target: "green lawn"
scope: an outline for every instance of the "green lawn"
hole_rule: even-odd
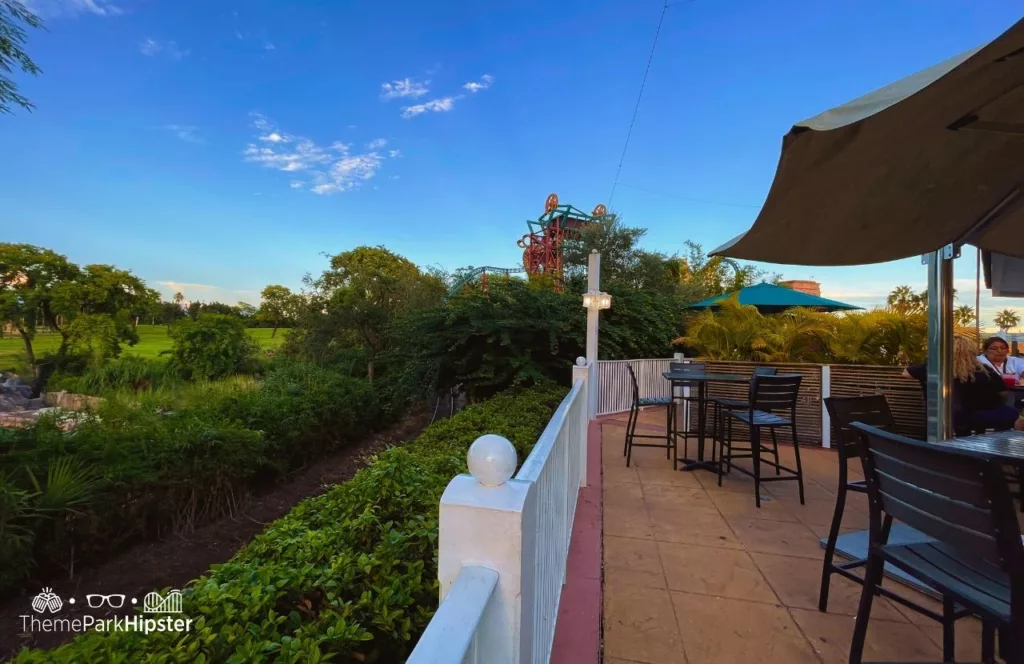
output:
[[[132,355],[149,358],[157,358],[160,352],[171,348],[171,341],[167,334],[166,325],[138,325],[140,341],[134,346],[124,346],[122,355]],[[26,367],[23,341],[18,337],[4,337],[0,342],[0,371],[25,371]],[[275,337],[271,338],[272,330],[268,328],[249,328],[249,332],[265,350],[276,348],[282,344],[287,330],[279,330]],[[54,351],[59,347],[60,337],[55,333],[39,333],[33,344],[36,355],[40,356],[47,351]]]

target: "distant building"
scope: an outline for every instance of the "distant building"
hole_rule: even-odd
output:
[[[789,280],[779,282],[779,284],[797,291],[818,297],[821,297],[820,283],[812,280]]]

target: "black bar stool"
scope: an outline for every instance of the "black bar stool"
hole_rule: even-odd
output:
[[[722,414],[722,410],[745,410],[749,409],[749,401],[745,399],[715,398],[709,400],[714,407],[715,419],[715,433],[721,435],[721,430],[724,430],[724,424]],[[777,369],[773,367],[759,366],[754,368],[753,375],[777,375]],[[773,435],[773,450],[776,466],[779,462],[778,447]],[[779,474],[780,470],[776,469],[776,474]],[[714,452],[714,443],[712,443],[712,449]]]
[[[675,448],[671,422],[672,412],[672,401],[671,396],[667,397],[641,398],[635,374],[631,365],[627,364],[632,386],[632,398],[629,416],[627,423],[626,434],[623,454],[626,458],[626,466],[630,467],[632,447],[653,447],[666,449],[666,459],[670,459]],[[635,431],[641,407],[660,405],[666,406],[666,431],[664,435],[642,434],[636,434]],[[663,440],[663,443],[635,443],[636,438],[650,438]]]
[[[723,471],[735,469],[754,478],[756,507],[761,508],[760,485],[765,482],[796,480],[798,484],[800,503],[804,505],[804,490],[802,470],[796,426],[796,403],[802,376],[798,374],[785,375],[754,375],[751,379],[747,411],[724,411],[727,429],[720,442],[722,447],[718,470],[718,483],[721,487]],[[792,435],[797,469],[792,469],[779,463],[762,458],[762,452],[774,453],[777,449],[776,430],[780,427],[790,427]],[[740,454],[734,454],[735,443],[732,439],[732,420],[747,424],[750,434],[749,448],[739,448]],[[772,436],[773,449],[761,444],[760,433],[763,428],[767,428]],[[777,476],[764,478],[760,475],[762,462],[776,468]],[[733,463],[733,459],[751,458],[753,463],[753,473]],[[777,411],[788,412],[788,418],[778,415]]]

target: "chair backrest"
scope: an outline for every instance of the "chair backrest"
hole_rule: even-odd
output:
[[[706,372],[706,362],[690,362],[686,363],[674,362],[670,362],[669,368],[671,372],[690,373],[702,374]],[[688,387],[698,387],[699,382],[694,381],[675,382],[675,386]]]
[[[908,438],[860,423],[853,425],[862,435],[861,453],[869,496],[872,544],[881,544],[881,513],[884,512],[920,532],[972,557],[983,559],[1013,574],[1017,588],[1024,580],[1024,549],[1012,497],[1002,465],[982,456]]]
[[[798,374],[782,374],[770,375],[754,374],[750,384],[748,401],[752,410],[759,410],[769,412],[773,411],[788,410],[794,413],[802,375]]]
[[[753,375],[777,375],[777,368],[773,367],[759,366],[754,368]]]
[[[634,405],[639,404],[639,393],[638,384],[634,370],[631,364],[628,361],[626,364],[629,374],[631,380],[632,392],[632,396]]]
[[[860,460],[861,432],[852,426],[855,421],[889,431],[895,431],[895,422],[886,399],[882,394],[875,395],[848,397],[828,397],[823,400],[830,418],[832,431],[834,437],[833,446],[838,449],[841,463],[845,464],[848,459]]]

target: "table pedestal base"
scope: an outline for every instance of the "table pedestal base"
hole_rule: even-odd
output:
[[[835,554],[849,560],[867,558],[868,542],[868,530],[838,536]],[[896,581],[941,601],[941,597],[932,589],[916,578],[891,565],[885,565],[885,575]],[[893,523],[889,539],[889,544],[909,544],[930,541],[929,537],[904,524]],[[827,538],[822,538],[821,543],[822,548],[826,546]],[[863,575],[863,569],[859,572]]]

